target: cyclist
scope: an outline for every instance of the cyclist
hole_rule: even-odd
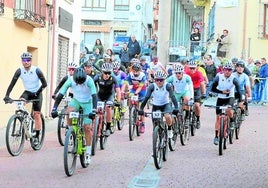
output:
[[[12,101],[12,100],[9,96],[18,79],[21,78],[22,81],[24,86],[25,90],[20,97],[22,99],[29,100],[36,99],[39,101],[34,101],[33,104],[33,114],[35,122],[35,130],[36,134],[33,143],[36,147],[39,143],[39,137],[42,124],[41,116],[40,113],[42,106],[42,92],[45,87],[47,87],[47,83],[45,78],[42,72],[38,67],[34,66],[32,66],[32,54],[28,52],[24,52],[21,56],[21,61],[23,66],[21,68],[17,69],[12,79],[6,92],[5,98],[4,99],[5,103],[8,103]]]
[[[165,68],[162,64],[162,63],[158,61],[158,57],[153,57],[152,60],[153,61],[149,63],[149,68],[150,66],[149,71],[149,80],[153,80],[154,73],[158,70],[160,70],[164,71],[167,76],[168,74],[168,73]]]
[[[149,65],[146,61],[146,57],[145,56],[141,56],[140,59],[141,68],[144,73],[145,73],[146,77],[147,79],[148,77],[148,71],[150,67]]]
[[[67,113],[74,111],[78,111],[81,107],[83,111],[83,114],[91,114],[94,108],[95,109],[96,109],[97,103],[96,88],[93,81],[91,77],[86,75],[85,70],[82,68],[77,68],[74,72],[73,76],[69,77],[60,90],[55,100],[51,114],[53,118],[57,117],[58,115],[57,109],[65,93],[67,92],[68,88],[72,88],[73,92],[73,97],[69,103],[67,109]],[[85,130],[86,150],[85,160],[88,165],[91,161],[90,154],[91,154],[92,132],[92,120],[88,117],[84,117],[84,126]],[[71,121],[68,116],[67,119],[67,125],[71,127]]]
[[[232,73],[233,69],[233,66],[231,62],[227,62],[223,67],[223,73],[221,73],[217,74],[213,82],[212,87],[212,92],[218,93],[216,104],[216,106],[229,105],[233,106],[234,102],[234,94],[236,88],[239,104],[239,106],[243,107],[242,96],[240,90],[239,83],[238,81]],[[221,111],[217,107],[216,112],[215,135],[214,142],[215,145],[218,145],[218,133],[220,122],[220,115]],[[232,110],[231,108],[227,110],[227,115],[229,116],[230,120],[230,129],[234,129],[234,127],[233,108]]]
[[[201,110],[200,103],[201,99],[205,99],[206,97],[205,91],[203,91],[202,88],[205,90],[204,83],[204,78],[202,74],[197,70],[197,66],[196,61],[193,60],[188,63],[188,69],[185,73],[189,75],[191,78],[193,83],[194,89],[194,103],[196,111],[195,112],[197,123],[197,127],[195,128],[199,129],[201,125],[200,124],[200,118]],[[201,89],[202,91],[202,95],[201,93]]]
[[[184,74],[184,66],[180,64],[175,64],[173,68],[174,72],[174,74],[166,79],[167,82],[172,84],[174,88],[174,93],[177,101],[180,102],[182,98],[183,100],[183,105],[184,103],[183,109],[185,110],[185,125],[186,129],[189,125],[189,122],[190,106],[185,104],[193,104],[194,94],[193,88],[193,84],[192,80],[190,76],[186,74]]]
[[[126,80],[123,85],[121,90],[125,92],[125,88],[129,85],[133,87],[130,89],[130,95],[138,95],[139,101],[140,102],[144,99],[146,92],[146,87],[145,82],[146,84],[146,78],[145,74],[141,71],[141,67],[140,63],[134,63],[132,66],[132,72],[129,73]],[[140,133],[144,133],[145,129],[145,124],[144,126],[145,119],[146,118],[142,117],[142,122],[140,128]]]
[[[248,75],[244,73],[245,63],[243,61],[239,60],[235,65],[236,72],[233,73],[233,74],[237,79],[239,83],[240,89],[241,94],[245,96],[247,96],[247,98],[251,98],[251,89],[249,77]],[[245,111],[249,112],[248,111],[248,103],[246,99],[244,101],[245,106],[246,107],[241,109],[241,120],[244,121],[245,119]],[[235,98],[238,98],[237,93],[237,91],[235,91]]]
[[[161,70],[157,70],[154,74],[154,83],[150,84],[150,85],[147,89],[146,95],[140,106],[139,115],[143,115],[144,114],[143,110],[147,102],[150,99],[151,95],[153,99],[152,102],[152,111],[156,111],[159,110],[162,112],[166,112],[164,115],[166,122],[168,126],[168,138],[172,138],[173,137],[173,133],[171,128],[172,122],[172,118],[170,113],[168,112],[171,112],[171,106],[170,99],[171,99],[174,106],[175,107],[172,113],[176,115],[177,115],[178,111],[178,103],[174,94],[173,89],[171,84],[165,81],[165,80],[167,76],[165,72]]]
[[[112,108],[114,101],[115,91],[116,93],[117,102],[120,103],[121,99],[121,94],[119,85],[115,76],[111,75],[112,74],[113,66],[111,63],[104,63],[101,68],[102,72],[101,74],[94,77],[94,81],[98,89],[98,91],[97,96],[99,101],[103,101],[104,103],[106,100],[106,110],[105,108],[106,114],[106,129],[105,136],[110,136],[111,132],[112,114],[113,110]]]
[[[59,91],[61,87],[62,87],[69,77],[73,75],[74,71],[77,67],[77,66],[74,62],[70,62],[69,64],[68,62],[68,74],[64,77],[62,79],[54,91],[54,92],[52,96],[53,99],[55,99],[57,94]],[[69,91],[69,92],[68,96],[73,97],[73,95],[72,91]]]
[[[86,61],[83,65],[83,67],[87,75],[91,77],[93,79],[97,74],[97,72],[93,66],[93,62],[89,60],[90,61]]]

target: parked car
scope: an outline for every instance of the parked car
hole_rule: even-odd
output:
[[[113,43],[112,49],[114,53],[115,54],[119,54],[119,53],[123,46],[123,43],[126,43],[124,42],[128,43],[130,39],[130,36],[116,36]]]

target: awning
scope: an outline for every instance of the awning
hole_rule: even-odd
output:
[[[81,31],[84,32],[94,32],[109,33],[111,29],[111,27],[109,26],[100,26],[86,25],[82,25],[81,27]]]
[[[128,31],[128,27],[116,26],[115,26],[111,28],[115,31]]]

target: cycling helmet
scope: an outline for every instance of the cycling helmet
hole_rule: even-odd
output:
[[[157,79],[165,79],[167,76],[165,72],[161,70],[157,70],[154,74],[154,78]]]
[[[140,61],[146,61],[147,60],[145,56],[141,56],[140,59]]]
[[[68,68],[77,68],[77,65],[73,62],[69,62],[68,64]]]
[[[154,62],[158,62],[158,57],[153,57],[152,60]]]
[[[188,63],[189,68],[190,67],[197,67],[197,65],[196,61],[192,60]]]
[[[88,67],[92,67],[92,65],[93,65],[91,61],[86,61],[85,63],[84,61],[84,65],[83,63],[84,67],[86,66]]]
[[[110,63],[103,63],[102,67],[102,71],[107,72],[111,72],[113,68],[113,65]]]
[[[226,62],[223,66],[223,68],[228,69],[233,69],[233,65],[232,62]]]
[[[92,54],[90,54],[89,57],[90,60],[95,60],[97,58]]]
[[[256,65],[257,64],[261,64],[260,60],[257,60],[253,63]]]
[[[110,55],[106,54],[104,54],[103,57],[105,59],[110,59],[111,58]]]
[[[85,70],[82,68],[78,68],[76,69],[75,70],[73,76],[73,80],[74,80],[76,84],[83,84],[86,80],[87,76]]]
[[[121,65],[122,64],[118,61],[114,61],[113,64],[113,68],[115,69],[119,69]]]
[[[175,64],[174,67],[174,71],[175,73],[180,72],[184,72],[184,66],[180,64]]]
[[[132,67],[133,70],[136,71],[140,71],[141,69],[141,65],[138,63],[134,63]]]
[[[132,58],[130,62],[134,64],[135,63],[139,63],[139,60],[136,58]]]
[[[232,63],[237,63],[238,62],[238,58],[233,58],[231,59]]]
[[[245,66],[245,65],[244,61],[240,60],[238,62],[237,60],[236,66],[246,67]]]
[[[28,52],[24,52],[21,56],[21,59],[32,59],[32,54]]]

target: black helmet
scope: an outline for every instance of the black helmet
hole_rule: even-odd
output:
[[[21,56],[21,59],[32,59],[32,54],[28,52],[24,52]]]
[[[138,63],[134,63],[132,67],[132,69],[136,71],[140,71],[141,69],[141,65]]]
[[[83,84],[86,80],[87,76],[84,69],[80,68],[76,68],[78,69],[75,69],[73,76],[73,78],[75,82],[75,83],[79,84]]]
[[[237,63],[238,62],[238,58],[235,57],[231,59],[232,63]]]
[[[237,60],[236,66],[245,67],[245,65],[244,61],[240,60],[238,62]]]

